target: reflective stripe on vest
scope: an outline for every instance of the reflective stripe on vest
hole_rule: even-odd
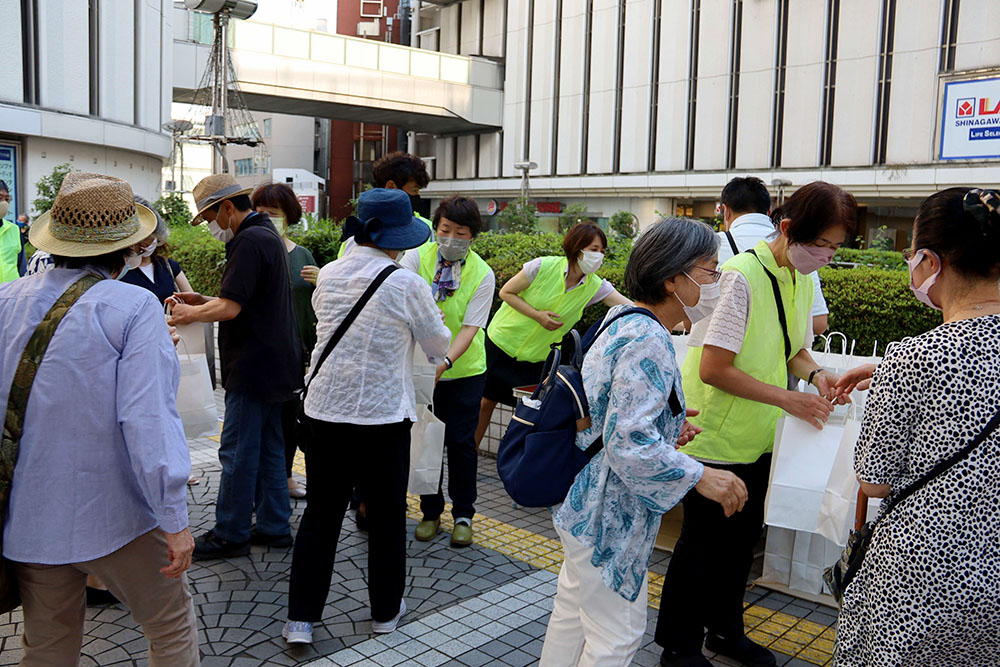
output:
[[[784,359],[784,343],[771,284],[761,263],[777,278],[788,322],[793,357],[801,349],[807,329],[811,324],[811,310],[814,297],[813,279],[796,271],[794,286],[788,268],[779,268],[766,241],[762,241],[754,248],[760,260],[747,253],[741,253],[725,263],[722,271],[739,271],[748,281],[751,294],[751,310],[741,350],[734,358],[735,367],[762,382],[781,388],[787,388],[787,364]],[[697,346],[689,351],[682,370],[683,386],[688,408],[700,410],[700,414],[690,420],[705,430],[681,451],[691,456],[712,461],[750,463],[772,450],[780,408],[763,403],[738,397],[701,382],[699,370],[703,349]]]
[[[437,302],[439,309],[444,313],[446,326],[451,330],[453,340],[461,329],[469,303],[490,269],[487,263],[475,252],[470,251],[461,269],[459,290],[442,302]],[[486,371],[485,333],[481,327],[475,335],[468,349],[454,362],[453,367],[442,374],[442,378],[462,378],[480,375]],[[438,247],[436,243],[425,243],[419,250],[421,260],[419,274],[431,285],[437,266]]]
[[[549,331],[530,318],[516,311],[506,303],[502,304],[487,329],[490,339],[508,355],[520,361],[533,362],[543,361],[547,357],[552,343],[558,343],[582,317],[583,310],[601,287],[603,279],[594,274],[587,275],[583,285],[567,291],[565,284],[568,261],[565,257],[543,256],[538,274],[527,289],[520,293],[521,298],[538,311],[550,311],[559,314],[562,325],[554,331]]]
[[[0,283],[9,282],[19,278],[18,265],[18,257],[21,250],[20,231],[16,224],[3,219],[0,228]]]

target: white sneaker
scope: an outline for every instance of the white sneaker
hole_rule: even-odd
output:
[[[398,623],[405,614],[407,610],[405,604],[405,600],[401,600],[399,612],[393,619],[385,622],[377,622],[373,620],[373,632],[377,634],[384,634],[393,632],[397,627]]]
[[[308,622],[290,621],[285,622],[282,632],[282,636],[288,644],[311,644],[313,641],[313,624]]]

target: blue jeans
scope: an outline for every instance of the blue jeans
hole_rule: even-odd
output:
[[[216,509],[216,521],[215,534],[222,539],[234,542],[247,542],[250,538],[252,515],[256,511],[258,532],[270,535],[290,535],[290,502],[285,471],[284,452],[285,448],[281,419],[283,403],[279,402],[265,402],[245,393],[227,391],[225,397],[225,416],[219,451],[222,474]]]

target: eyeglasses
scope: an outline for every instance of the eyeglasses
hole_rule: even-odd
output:
[[[903,258],[908,261],[912,260],[922,249],[915,250],[911,248],[907,248],[902,251]]]
[[[701,270],[709,274],[713,278],[712,282],[716,282],[722,277],[722,272],[720,271],[697,265],[693,267]]]

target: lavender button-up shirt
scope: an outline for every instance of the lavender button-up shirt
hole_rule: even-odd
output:
[[[3,534],[3,555],[14,561],[48,564],[78,563],[105,556],[156,527],[171,533],[187,528],[186,483],[190,469],[188,448],[176,407],[179,361],[166,327],[162,309],[152,292],[114,280],[101,280],[76,302],[58,327],[36,375],[28,403]],[[86,271],[56,269],[0,286],[0,406],[6,406],[12,378],[28,339],[56,299]]]

